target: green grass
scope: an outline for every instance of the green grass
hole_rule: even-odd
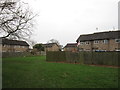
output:
[[[3,88],[118,88],[118,68],[102,67],[90,66],[86,65],[74,64],[56,63],[49,63],[45,61],[45,56],[38,56],[34,57],[25,57],[7,58],[3,58],[3,78],[2,76],[3,84]]]

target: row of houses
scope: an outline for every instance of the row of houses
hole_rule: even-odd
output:
[[[0,45],[1,49],[0,47],[0,52],[22,52],[29,51],[32,49],[29,49],[29,44],[25,41],[16,40],[12,40],[4,38],[0,38]],[[43,46],[45,50],[44,49],[45,53],[47,51],[60,51],[60,46],[56,43],[48,43],[46,44],[42,44],[42,46]]]
[[[120,51],[120,30],[116,31],[114,31],[100,32],[91,34],[81,35],[80,35],[76,41],[76,43],[68,43],[63,49],[63,51],[70,51],[74,52],[83,51]],[[1,43],[0,41],[0,45],[2,48],[1,47],[0,51],[5,52],[24,52],[28,50],[29,50],[29,44],[27,42],[23,41],[15,40],[11,40],[3,38],[0,38],[2,41]],[[61,50],[61,46],[56,43],[49,43],[45,44],[42,44],[42,46],[43,46],[45,50],[44,49],[45,53],[47,51],[59,51]]]
[[[101,32],[90,34],[80,35],[76,41],[78,43],[72,43],[74,44],[70,43],[72,44],[67,44],[64,48],[65,51],[74,51],[72,52],[77,51],[120,51],[120,30],[116,31],[113,31]]]

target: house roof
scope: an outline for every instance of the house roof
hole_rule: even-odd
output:
[[[76,41],[76,42],[80,41],[84,41],[97,40],[110,39],[115,39],[120,38],[120,30],[116,31],[114,31],[102,32],[95,33],[91,34],[81,35],[80,36]]]
[[[45,44],[42,44],[43,47],[51,47],[56,44],[58,46],[60,46],[56,43],[49,43]]]
[[[29,46],[29,44],[27,42],[23,41],[13,40],[2,38],[2,42],[0,42],[4,45],[16,45],[25,46]],[[0,39],[1,39],[1,38],[0,37]]]
[[[63,48],[70,47],[77,47],[77,43],[69,43]]]

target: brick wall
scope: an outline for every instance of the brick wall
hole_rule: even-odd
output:
[[[65,46],[64,51],[68,51],[77,52],[79,50],[75,47],[66,47]]]
[[[45,51],[59,51],[59,47],[55,44],[51,47],[47,47],[46,46]]]
[[[3,46],[2,47],[2,51],[5,52],[24,52],[30,47],[26,46],[22,46],[16,45],[17,46],[11,45],[5,45]]]
[[[91,51],[92,49],[92,43],[94,42],[90,41],[89,40],[89,44],[85,44],[85,41],[84,44],[80,44],[79,47],[81,49],[85,51]]]

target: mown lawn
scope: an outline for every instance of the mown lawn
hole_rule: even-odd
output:
[[[3,58],[3,73],[2,71],[3,77],[2,76],[3,84],[3,88],[118,88],[118,68],[102,67],[92,66],[76,64],[55,63],[49,63],[45,61],[45,56],[36,56],[34,57],[25,57],[7,58]]]

